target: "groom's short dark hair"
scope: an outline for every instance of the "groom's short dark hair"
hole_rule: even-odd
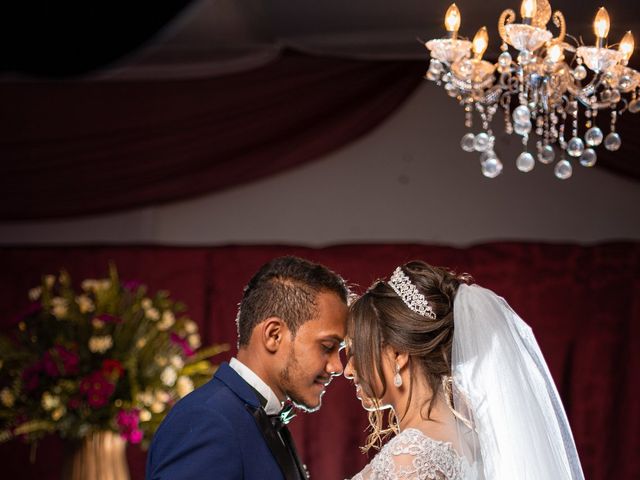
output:
[[[317,311],[316,297],[319,292],[334,292],[346,305],[349,292],[344,280],[338,275],[324,266],[304,259],[292,256],[286,256],[273,259],[261,267],[245,288],[237,317],[238,337],[238,347],[248,345],[253,329],[267,317],[281,317],[294,336],[299,327],[308,320],[315,318]]]

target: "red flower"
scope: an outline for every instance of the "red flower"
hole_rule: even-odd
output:
[[[106,377],[110,379],[114,384],[120,378],[124,371],[124,367],[122,365],[118,360],[110,359],[105,359],[102,363],[102,371]]]
[[[28,391],[32,391],[36,389],[39,385],[40,379],[40,374],[42,370],[42,362],[37,362],[25,368],[22,373],[22,377],[24,388]]]
[[[121,323],[122,319],[113,315],[105,313],[104,314],[98,315],[96,318],[101,321],[105,323]]]
[[[96,371],[81,380],[79,388],[81,393],[85,395],[88,403],[91,407],[98,408],[105,406],[115,390],[115,385],[108,380],[104,375],[102,371]]]
[[[77,354],[59,345],[58,344],[44,354],[42,362],[46,373],[50,376],[54,377],[64,375],[74,375],[78,373],[78,368],[79,358]]]

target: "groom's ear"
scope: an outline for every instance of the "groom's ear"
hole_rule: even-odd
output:
[[[261,330],[261,340],[267,351],[271,353],[276,353],[280,347],[288,330],[282,319],[278,317],[270,317],[266,319],[258,326]]]

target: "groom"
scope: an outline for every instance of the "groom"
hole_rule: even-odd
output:
[[[343,373],[338,351],[344,338],[348,291],[343,280],[325,267],[296,257],[281,257],[268,262],[255,274],[245,289],[237,319],[238,331],[238,355],[229,362],[221,365],[212,380],[185,397],[175,405],[157,430],[148,455],[146,480],[305,480],[308,475],[296,452],[291,435],[282,421],[284,401],[288,399],[295,405],[308,411],[320,409],[322,396],[332,377]]]

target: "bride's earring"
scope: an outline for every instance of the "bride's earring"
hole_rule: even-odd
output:
[[[396,371],[394,378],[394,385],[399,388],[400,387],[401,387],[403,382],[399,372],[400,372],[400,365],[396,363],[395,367]]]

